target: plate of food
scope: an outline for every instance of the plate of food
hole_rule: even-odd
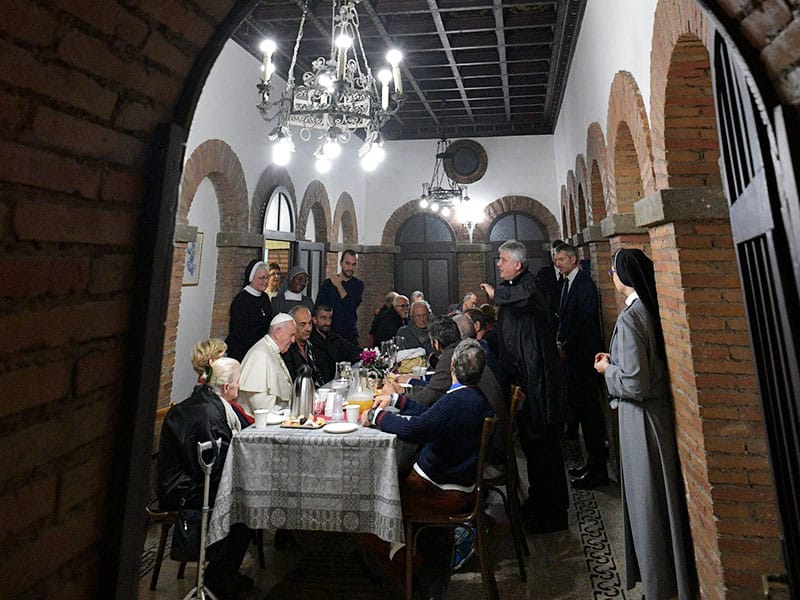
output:
[[[282,421],[280,426],[281,428],[298,429],[318,429],[324,426],[326,423],[325,419],[321,417],[315,417],[311,416],[307,417],[290,417]]]
[[[355,423],[343,422],[337,422],[335,423],[330,423],[325,426],[323,430],[328,433],[336,434],[340,434],[349,433],[357,430],[359,425]]]

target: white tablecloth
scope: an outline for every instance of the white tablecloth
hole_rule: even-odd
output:
[[[228,452],[208,531],[208,545],[224,538],[233,523],[242,522],[254,529],[296,529],[318,531],[359,532],[372,533],[389,542],[404,542],[404,536],[395,451],[396,436],[365,427],[349,434],[332,434],[319,430],[307,431],[270,426],[264,429],[247,428],[234,437]]]

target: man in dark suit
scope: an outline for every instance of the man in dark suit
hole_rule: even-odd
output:
[[[547,298],[551,318],[555,321],[558,310],[559,297],[561,286],[559,278],[560,274],[558,269],[555,265],[555,259],[556,249],[566,243],[562,240],[558,239],[551,243],[550,252],[550,261],[539,269],[536,274],[536,281],[540,288],[544,290]]]
[[[607,451],[607,438],[604,418],[599,401],[599,380],[593,367],[594,355],[602,349],[597,289],[589,274],[579,267],[577,248],[563,243],[555,251],[555,264],[561,275],[557,321],[557,345],[565,371],[568,402],[580,424],[588,457],[584,466],[570,470],[572,486],[578,489],[588,489],[609,483],[606,465]]]

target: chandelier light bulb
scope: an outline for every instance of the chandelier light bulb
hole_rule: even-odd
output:
[[[295,150],[294,145],[290,138],[286,137],[282,137],[273,145],[272,152],[273,161],[276,165],[283,166],[288,165],[291,160],[291,154]]]
[[[332,77],[327,73],[322,73],[317,80],[318,85],[323,88],[330,92],[332,92],[334,88],[334,82]]]
[[[397,94],[402,95],[403,93],[402,82],[399,65],[403,57],[402,53],[396,49],[392,49],[387,52],[386,59],[392,67],[392,73]]]
[[[427,209],[429,205],[427,199],[423,198],[419,201],[419,207],[422,209]]]
[[[321,156],[317,158],[315,164],[315,168],[318,173],[323,174],[329,172],[332,166],[330,161],[326,156]]]
[[[264,39],[259,46],[260,51],[266,56],[270,56],[277,50],[277,45],[275,41],[271,39]]]
[[[330,138],[326,138],[326,139],[323,145],[323,153],[326,158],[330,160],[334,160],[341,155],[341,147],[336,139]]]
[[[434,202],[430,204],[430,210],[435,213],[439,211],[439,204],[436,202]]]
[[[443,206],[441,210],[441,215],[445,217],[449,217],[451,212],[450,208],[446,206]]]
[[[335,46],[339,49],[346,50],[352,46],[353,40],[350,36],[344,33],[340,33],[335,40]]]

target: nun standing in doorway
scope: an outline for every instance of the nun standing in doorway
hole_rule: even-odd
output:
[[[652,261],[639,249],[620,249],[614,256],[611,274],[617,291],[626,297],[625,307],[618,317],[611,339],[609,353],[598,353],[595,358],[595,369],[604,376],[613,408],[618,408],[627,586],[630,590],[638,581],[642,581],[645,597],[649,600],[672,598],[687,600],[698,597],[692,545],[681,470],[678,457],[662,330]]]

